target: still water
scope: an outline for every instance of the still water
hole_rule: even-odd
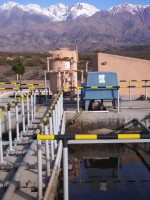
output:
[[[70,152],[69,169],[69,200],[106,200],[110,199],[119,200],[150,200],[150,163],[149,144],[129,145],[123,144],[121,145],[116,145],[94,146],[78,146],[71,148]],[[93,157],[92,155],[93,150]]]

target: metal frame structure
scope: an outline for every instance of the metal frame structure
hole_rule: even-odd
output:
[[[84,134],[84,135],[79,134],[71,135],[46,135],[48,134],[42,135],[38,134],[36,137],[39,143],[41,143],[42,140],[47,140],[45,141],[52,140],[50,141],[55,140],[62,141],[63,145],[63,176],[64,196],[64,200],[69,200],[69,192],[68,173],[68,144],[104,144],[125,143],[145,143],[150,142],[150,130],[138,120],[137,119],[133,119],[127,124],[136,123],[142,127],[143,131],[141,134],[137,133],[127,134],[121,133],[123,134],[112,134],[104,135],[100,134],[92,135],[87,134],[89,135]]]
[[[142,123],[135,119],[132,120],[132,123],[137,123],[143,128],[143,132],[141,134],[137,133],[133,134],[124,134],[102,135],[63,135],[65,131],[65,121],[62,122],[63,118],[63,89],[67,89],[63,87],[60,91],[43,117],[38,127],[33,134],[35,139],[31,145],[31,148],[29,148],[29,152],[23,161],[27,162],[33,152],[33,147],[38,143],[37,147],[38,171],[38,198],[39,200],[43,199],[42,173],[43,169],[42,162],[42,153],[41,149],[42,145],[42,140],[46,140],[44,143],[45,147],[46,161],[46,175],[49,179],[50,176],[53,177],[51,173],[51,162],[49,161],[54,161],[55,157],[54,152],[58,151],[60,155],[62,152],[62,143],[63,145],[63,156],[64,196],[64,200],[69,200],[69,195],[68,188],[69,190],[68,181],[68,144],[83,144],[116,143],[143,143],[150,142],[150,130],[142,124]],[[21,137],[19,133],[18,110],[18,104],[21,103],[22,120],[24,121],[22,129],[23,129],[23,134],[26,134],[26,129],[31,127],[32,122],[36,119],[36,96],[33,87],[27,87],[22,89],[32,89],[30,92],[22,96],[11,103],[5,106],[0,109],[0,133],[1,133],[1,115],[2,111],[7,110],[9,118],[9,128],[11,131],[11,112],[10,108],[15,104],[16,122],[16,144],[20,141]],[[79,106],[79,90],[84,87],[77,87],[77,113],[81,112],[80,111]],[[13,186],[12,182],[8,187],[8,191],[10,191],[9,196],[11,196],[12,192],[16,189],[17,185]],[[9,150],[13,149],[12,141],[11,137],[12,135],[10,131]],[[2,139],[2,135],[0,134],[0,149],[3,156]],[[18,168],[19,173],[25,169],[25,166],[22,164],[21,168]],[[60,162],[62,156],[58,155],[55,161]],[[117,86],[118,92],[119,95],[119,88],[126,88],[129,86]],[[138,88],[140,87],[144,87],[146,86],[132,86],[129,88],[134,87]],[[15,176],[13,180],[18,181],[18,176]],[[1,162],[4,163],[4,159],[1,155]],[[25,112],[27,119],[27,127],[25,120]],[[3,200],[6,200],[8,196],[8,193]],[[96,89],[96,86],[92,86],[91,88]],[[112,88],[112,86],[105,86],[108,88]],[[26,113],[25,110],[25,104],[26,106]],[[52,184],[51,181],[50,179],[50,184]],[[45,194],[48,195],[48,193]]]

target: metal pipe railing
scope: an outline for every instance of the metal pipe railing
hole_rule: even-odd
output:
[[[131,144],[135,139],[137,143],[140,140],[146,139],[149,143],[150,138],[150,134],[140,134],[134,133],[136,134],[116,134],[104,135],[100,134],[94,135],[57,135],[37,135],[37,138],[38,142],[42,140],[55,140],[62,141],[63,145],[63,178],[64,196],[64,200],[68,200],[69,198],[69,191],[68,174],[68,141],[79,140],[83,141],[84,140],[92,141],[99,140],[106,140],[104,141],[111,140],[119,140],[123,142],[124,141],[130,141]]]
[[[14,151],[13,147],[12,134],[12,121],[11,114],[12,116],[11,109],[14,105],[15,107],[15,123],[16,135],[16,139],[14,140],[15,146],[21,140],[21,136],[19,133],[19,116],[18,105],[21,101],[21,106],[22,122],[22,126],[23,134],[27,133],[26,132],[26,124],[25,103],[26,98],[27,100],[27,110],[28,126],[29,127],[30,116],[29,107],[29,105],[31,102],[30,103],[28,98],[33,92],[35,96],[35,91],[33,90],[30,91],[25,94],[23,96],[21,90],[20,93],[21,96],[10,103],[6,104],[5,106],[1,106],[0,109],[0,156],[0,162],[3,163],[4,161],[3,145],[2,134],[2,113],[3,111],[7,111],[8,120],[8,124],[9,142],[9,147],[6,151],[6,156],[13,151]],[[33,101],[34,103],[34,111],[36,108],[36,99],[35,97]]]
[[[31,105],[30,105],[32,102],[33,112],[33,119],[35,119],[36,115],[36,97],[35,92],[36,91],[32,90],[31,91],[24,95],[22,95],[22,91],[20,94],[21,96],[10,103],[6,105],[1,107],[0,112],[0,153],[1,157],[0,158],[1,163],[4,163],[2,140],[1,120],[1,113],[6,110],[7,110],[8,114],[9,132],[9,150],[13,149],[12,137],[11,128],[11,109],[10,109],[14,104],[15,106],[16,126],[16,143],[21,140],[21,135],[19,135],[19,123],[18,108],[18,104],[20,103],[22,104],[21,108],[22,118],[24,122],[23,129],[23,134],[26,128],[25,126],[26,112],[27,114],[27,129],[31,125],[30,120],[31,113],[29,108],[30,108]],[[26,154],[23,160],[20,164],[13,178],[10,182],[2,198],[4,200],[9,200],[11,199],[14,192],[17,188],[18,186],[18,182],[23,172],[27,167],[27,163],[28,163],[31,156],[35,154],[35,150],[37,142],[38,141],[33,141],[26,153]],[[33,102],[29,101],[29,97],[32,96],[34,97],[32,101]],[[47,165],[49,161],[49,159],[48,158],[47,161]],[[49,176],[50,174],[50,169],[49,171]],[[13,154],[15,151],[14,149]],[[26,103],[26,107],[25,105]]]
[[[93,135],[87,134],[89,135],[84,134],[83,136],[83,134],[67,135],[37,135],[37,140],[60,140],[64,141],[71,140],[104,140],[111,139],[126,140],[143,139],[150,139],[150,134],[145,134],[133,133],[135,134],[131,133],[125,134],[121,133],[123,134],[111,134],[105,135],[99,134]]]
[[[139,86],[133,86],[131,85],[131,81],[127,81],[125,82],[129,82],[129,86],[91,86],[87,87],[89,86],[82,87],[78,86],[79,87],[64,87],[64,91],[66,89],[76,89],[77,91],[77,113],[81,112],[80,111],[80,105],[79,90],[84,89],[91,89],[95,90],[100,89],[111,89],[118,90],[117,101],[118,101],[117,105],[118,103],[118,114],[121,110],[120,103],[120,97],[119,92],[120,94],[119,89],[122,88],[129,88],[129,100],[132,100],[131,88],[145,88],[145,95],[146,100],[148,99],[147,94],[147,88],[150,87],[150,85],[147,85],[147,80],[145,80],[145,82],[146,84],[141,86],[137,85]],[[123,80],[122,82],[124,82]]]
[[[43,117],[38,127],[34,133],[34,135],[39,135],[43,130],[44,128],[44,135],[48,135],[47,136],[55,134],[55,135],[59,135],[61,122],[63,113],[63,90],[61,89],[57,96],[54,100],[49,108]],[[41,141],[38,141],[37,150],[38,154],[37,152],[38,158],[37,157],[38,165],[38,200],[41,200],[43,197],[43,191],[42,184],[43,186],[42,173],[42,150],[41,152],[42,145]],[[47,169],[46,173],[48,178],[50,175],[50,160],[52,160],[53,161],[55,157],[54,154],[54,147],[56,150],[57,146],[57,142],[56,144],[55,142],[53,146],[53,141],[50,142],[50,146],[48,141],[47,140],[45,144],[46,162]],[[50,156],[50,151],[51,153],[51,159]]]
[[[129,82],[129,86],[131,86],[131,82],[145,82],[145,99],[147,100],[148,99],[147,92],[147,82],[150,82],[150,80],[120,80],[117,82]],[[129,100],[131,100],[132,96],[131,91],[131,87],[129,87]]]

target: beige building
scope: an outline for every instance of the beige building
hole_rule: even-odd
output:
[[[118,75],[118,80],[150,80],[150,61],[148,60],[139,59],[121,56],[114,55],[102,53],[97,53],[99,54],[94,55],[94,62],[93,67],[94,65],[94,70],[92,71],[103,71],[116,72]],[[145,88],[132,88],[131,91],[132,97],[138,97],[142,95],[145,95]],[[133,85],[139,85],[137,86],[145,85],[145,82],[130,82],[132,83],[126,82],[119,82],[119,85],[123,86],[124,85],[126,86],[130,84]],[[122,88],[120,91],[121,96],[128,96],[129,94],[129,90],[127,87],[126,89]],[[147,92],[148,97],[150,97],[150,87],[149,89],[148,87]],[[150,85],[150,82],[147,82],[147,85]]]

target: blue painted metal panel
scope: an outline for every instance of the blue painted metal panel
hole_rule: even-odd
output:
[[[89,72],[87,75],[86,85],[87,87],[96,86],[118,86],[118,83],[117,74],[112,72]],[[96,100],[107,99],[109,100],[118,99],[118,93],[117,89],[113,88],[110,89],[106,88],[102,89],[100,88],[96,89],[92,89],[86,88],[85,91],[85,100],[90,100],[94,99]]]

